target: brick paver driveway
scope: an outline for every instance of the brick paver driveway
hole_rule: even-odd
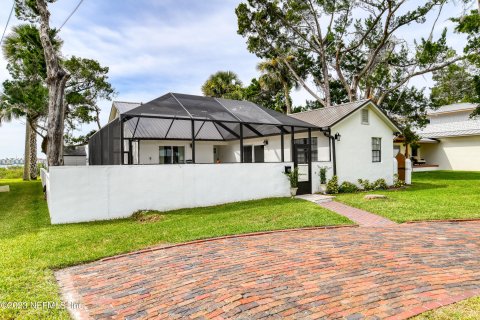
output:
[[[56,273],[66,300],[76,300],[86,307],[83,316],[92,318],[141,319],[150,317],[159,319],[212,318],[224,319],[291,318],[345,318],[352,319],[393,317],[400,319],[480,293],[480,222],[406,224],[393,227],[361,228],[346,228],[327,230],[305,230],[214,240],[128,255],[62,270]]]

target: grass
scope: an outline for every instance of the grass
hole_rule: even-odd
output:
[[[454,319],[471,320],[475,320],[480,319],[480,297],[475,297],[454,304],[430,311],[424,313],[415,317],[411,320],[447,320]]]
[[[337,200],[344,203],[385,217],[400,223],[408,221],[421,220],[455,219],[480,218],[480,212],[478,204],[480,203],[480,172],[438,171],[422,172],[413,174],[413,184],[405,189],[392,191],[377,191],[368,193],[388,195],[386,200],[363,200],[365,193],[345,194],[338,195]]]
[[[28,307],[24,309],[0,308],[0,319],[69,319],[68,313],[60,308],[38,309],[30,307],[30,302],[60,302],[57,285],[53,276],[53,270],[94,260],[104,257],[135,250],[160,243],[171,243],[218,236],[268,230],[314,226],[352,224],[349,220],[307,201],[287,198],[278,198],[236,203],[212,207],[171,211],[158,214],[139,214],[134,218],[103,222],[50,226],[46,202],[44,201],[40,182],[23,182],[19,180],[0,180],[0,185],[9,184],[12,192],[0,194],[0,302],[28,302]]]

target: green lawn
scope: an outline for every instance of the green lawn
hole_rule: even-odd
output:
[[[453,319],[470,320],[476,320],[480,319],[480,297],[475,297],[460,302],[437,309],[430,311],[424,313],[416,317],[412,318],[412,320],[449,320]]]
[[[60,302],[57,285],[54,279],[52,270],[138,249],[160,243],[170,243],[217,236],[267,230],[313,226],[352,224],[349,220],[306,201],[287,198],[268,199],[204,208],[173,211],[147,217],[149,221],[145,222],[145,217],[103,222],[53,226],[49,224],[47,206],[43,198],[40,182],[23,182],[19,180],[0,180],[0,185],[9,184],[12,192],[0,194],[0,302]],[[10,309],[0,307],[0,319],[55,319],[68,318],[67,311],[56,309]]]
[[[365,193],[347,194],[338,195],[337,200],[346,204],[366,210],[388,218],[397,222],[403,222],[415,220],[480,218],[480,172],[433,171],[433,172],[413,173],[413,184],[406,189],[394,191],[377,191],[368,193],[384,194],[388,196],[387,200],[363,200]]]

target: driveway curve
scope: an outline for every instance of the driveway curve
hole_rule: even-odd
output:
[[[360,228],[348,228],[278,232],[260,235],[218,239],[130,254],[56,271],[64,299],[79,302],[83,307],[74,314],[78,318],[107,319],[285,319],[332,319],[336,318],[359,319],[404,319],[424,311],[480,294],[480,221],[402,224],[394,227]]]

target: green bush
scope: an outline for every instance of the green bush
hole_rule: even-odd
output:
[[[377,179],[373,184],[374,188],[374,190],[387,190],[388,188],[388,186],[386,182],[383,178],[379,178],[381,179]]]
[[[328,181],[327,186],[327,193],[330,194],[338,194],[339,192],[338,177],[335,175]]]
[[[370,182],[368,179],[358,179],[358,182],[364,191],[367,191],[374,190],[375,186],[375,184]]]
[[[394,180],[393,187],[396,188],[400,188],[404,186],[405,186],[405,182],[399,179],[398,174],[395,174],[394,176]]]
[[[23,177],[23,167],[21,166],[11,166],[13,167],[1,168],[0,169],[0,179],[18,179]]]
[[[355,192],[359,191],[359,188],[354,184],[350,182],[346,181],[345,181],[340,185],[339,190],[339,192],[342,193],[355,193]]]

